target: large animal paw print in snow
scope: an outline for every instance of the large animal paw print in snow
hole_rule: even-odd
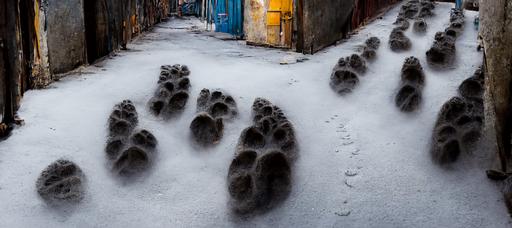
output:
[[[364,73],[367,69],[365,60],[361,56],[354,54],[349,57],[339,59],[338,63],[334,68],[330,78],[331,80],[330,84],[331,88],[339,94],[342,95],[352,92],[359,83],[359,78],[357,73]]]
[[[414,21],[413,28],[414,32],[419,33],[425,33],[427,30],[427,26],[428,26],[425,20],[423,19],[418,19]]]
[[[132,176],[148,169],[152,163],[157,143],[156,139],[148,130],[135,130],[138,123],[138,116],[135,107],[131,101],[125,100],[115,106],[113,111],[109,118],[109,134],[105,151],[110,162],[114,172],[122,176]]]
[[[423,72],[423,69],[418,59],[414,57],[408,57],[405,61],[402,68],[401,83],[401,88],[396,96],[395,100],[396,106],[400,108],[401,111],[406,112],[410,112],[416,110],[419,106],[422,100],[422,91],[425,81],[425,76]]]
[[[475,72],[473,76],[463,81],[461,85],[459,87],[459,93],[460,93],[462,97],[469,99],[476,100],[481,100],[483,96],[485,90],[484,85],[485,81],[484,74],[482,68],[478,68]]]
[[[187,66],[183,65],[175,65],[171,66],[167,65],[161,67],[161,74],[158,83],[158,87],[153,98],[149,102],[149,107],[153,114],[167,118],[171,117],[183,111],[189,98],[190,81],[188,77],[190,72]]]
[[[73,162],[66,160],[57,160],[46,168],[42,172],[36,183],[37,193],[48,203],[56,206],[66,204],[76,203],[82,200],[85,190],[85,176],[80,168]]]
[[[401,51],[405,51],[410,49],[412,45],[411,40],[406,36],[405,35],[402,28],[398,27],[393,29],[390,35],[389,39],[389,43],[391,50],[396,52]]]
[[[410,0],[401,6],[398,16],[399,17],[403,17],[409,19],[414,19],[417,15],[419,13],[420,9],[419,1],[415,0]]]
[[[417,17],[421,18],[430,17],[434,15],[435,14],[431,11],[435,9],[435,3],[429,0],[423,0],[421,1],[420,2],[420,9],[418,14]]]
[[[224,93],[221,91],[215,91],[211,92],[207,89],[203,89],[200,94],[197,101],[197,110],[199,113],[191,123],[190,127],[193,137],[198,144],[205,145],[210,145],[218,143],[222,139],[224,128],[224,121],[232,119],[238,115],[237,106],[233,97]]]
[[[452,35],[459,36],[462,32],[464,28],[464,22],[465,24],[463,10],[454,8],[451,12],[450,15],[450,23],[449,27],[445,29],[446,34],[447,33],[451,33]]]
[[[478,86],[482,84],[474,84],[473,79],[483,84],[483,74],[480,68],[476,71],[474,76],[462,83],[459,90],[462,97],[454,97],[444,104],[439,114],[434,130],[432,138],[431,153],[433,160],[440,164],[447,164],[455,162],[463,151],[468,152],[472,145],[477,142],[481,135],[481,131],[484,117],[483,112],[484,110],[482,97],[483,87]]]
[[[431,48],[426,52],[428,63],[435,66],[440,66],[442,67],[450,65],[453,61],[455,57],[456,48],[455,43],[456,39],[455,34],[443,32],[438,32],[435,36],[435,41]]]
[[[410,0],[401,6],[401,8],[394,23],[396,26],[390,34],[389,39],[389,45],[392,51],[398,52],[403,51],[409,50],[412,45],[411,41],[404,33],[410,26],[409,20],[414,20],[413,30],[418,33],[424,33],[427,28],[427,22],[422,18],[428,17],[433,15],[432,11],[435,7],[433,2],[424,0],[420,1],[416,0]]]
[[[448,66],[452,64],[455,58],[456,50],[456,44],[455,46],[457,36],[463,31],[464,27],[464,18],[463,11],[458,9],[452,9],[450,17],[450,26],[446,28],[444,32],[440,32],[436,33],[434,42],[432,46],[426,53],[429,64],[435,66],[444,67]]]
[[[376,37],[369,37],[365,42],[362,55],[354,54],[348,57],[342,58],[339,59],[337,64],[333,69],[330,79],[330,86],[337,94],[344,95],[350,93],[356,88],[360,81],[359,79],[359,75],[363,75],[367,69],[367,64],[366,60],[371,61],[375,59],[377,54],[377,50],[380,46],[380,40]]]
[[[138,123],[138,115],[135,108],[134,104],[129,100],[125,100],[115,106],[110,116],[108,121],[109,127],[109,136],[128,136],[136,126]]]
[[[377,49],[379,49],[381,43],[379,38],[375,37],[369,37],[365,42],[365,47],[364,47],[362,55],[365,59],[370,60],[371,60],[375,59],[377,54],[376,53]]]
[[[291,187],[291,172],[292,164],[296,158],[297,149],[295,135],[293,127],[280,109],[264,99],[258,98],[253,104],[254,124],[242,132],[237,148],[236,155],[230,166],[228,176],[228,187],[232,200],[232,206],[235,211],[242,214],[270,208],[285,199],[289,192]]]

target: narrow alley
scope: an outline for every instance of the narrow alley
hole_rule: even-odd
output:
[[[15,128],[9,138],[0,143],[0,227],[510,227],[512,223],[498,185],[487,177],[485,171],[495,161],[490,136],[485,134],[470,152],[460,154],[457,162],[445,168],[433,162],[430,154],[432,133],[443,104],[458,94],[459,85],[483,65],[483,52],[478,51],[478,30],[475,26],[476,11],[464,11],[463,29],[456,39],[456,54],[452,67],[440,69],[428,63],[427,52],[435,42],[436,34],[450,25],[450,13],[454,4],[439,2],[432,11],[434,15],[423,20],[428,26],[425,33],[416,33],[412,25],[402,33],[411,40],[410,49],[394,52],[390,47],[390,35],[396,26],[395,21],[403,3],[398,4],[347,38],[312,55],[299,53],[288,50],[246,45],[245,41],[225,38],[217,32],[205,31],[205,24],[195,17],[174,18],[155,25],[153,29],[137,37],[123,50],[116,51],[104,59],[71,71],[45,89],[26,91],[17,114],[25,124]],[[253,123],[253,102],[261,96],[282,110],[295,130],[298,156],[291,167],[291,190],[285,200],[270,210],[249,217],[239,216],[231,210],[227,178],[242,132]],[[111,171],[104,151],[112,108],[122,100],[130,100],[138,113],[138,128],[149,130],[158,142],[152,168],[134,180],[119,179]],[[54,208],[41,199],[36,190],[36,182],[42,170],[58,159],[67,159],[78,165],[84,174],[86,190],[80,204],[63,210]],[[236,103],[237,117],[223,122],[223,135],[216,145],[204,147],[194,142],[190,127],[201,104],[196,100],[204,88],[212,90],[218,89],[231,96]],[[155,94],[162,65],[182,64],[188,67],[190,84],[189,97],[182,113],[168,119],[153,114],[149,103]],[[381,40],[373,60],[366,62],[367,70],[358,75],[357,86],[351,87],[350,93],[341,95],[332,89],[331,75],[340,58],[363,52],[365,43],[372,36]],[[395,97],[401,85],[401,71],[405,60],[411,56],[417,57],[423,68],[424,78],[421,101],[414,112],[403,112],[397,107]]]

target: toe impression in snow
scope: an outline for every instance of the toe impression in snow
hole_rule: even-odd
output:
[[[212,145],[217,143],[222,139],[224,128],[224,123],[233,119],[238,115],[237,105],[233,97],[219,90],[211,92],[207,89],[203,89],[200,94],[197,101],[197,108],[198,114],[190,124],[190,129],[194,140],[201,145]]]

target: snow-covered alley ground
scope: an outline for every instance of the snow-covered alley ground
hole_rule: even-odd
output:
[[[19,114],[26,122],[25,126],[16,129],[8,140],[0,143],[0,227],[324,227],[510,227],[511,223],[498,187],[486,178],[483,170],[489,166],[484,151],[464,156],[455,167],[444,169],[432,163],[428,151],[432,128],[441,105],[456,93],[457,86],[481,64],[481,53],[476,52],[476,32],[472,23],[475,12],[466,12],[466,30],[457,42],[457,65],[448,71],[433,71],[425,62],[425,53],[433,42],[435,32],[444,30],[449,20],[450,3],[437,5],[435,17],[427,20],[429,26],[427,36],[416,36],[409,30],[406,35],[414,41],[411,51],[398,54],[390,51],[387,45],[388,37],[398,11],[397,7],[344,43],[309,57],[309,61],[292,65],[278,65],[288,52],[246,46],[240,41],[223,41],[178,27],[189,26],[198,22],[175,20],[165,23],[130,46],[130,50],[55,83],[48,89],[28,92],[24,98]],[[230,214],[226,181],[227,172],[241,131],[251,124],[251,105],[256,97],[265,97],[283,109],[295,126],[300,147],[300,157],[295,165],[292,193],[282,205],[262,215],[244,221]],[[106,122],[113,106],[124,99],[133,99],[139,113],[140,125],[152,131],[159,141],[157,163],[147,178],[136,183],[122,184],[107,169],[104,148],[107,133]],[[210,149],[201,149],[190,143],[188,127],[195,114],[196,98],[202,88],[221,88],[233,94],[240,110],[240,118],[229,124],[220,144]],[[68,158],[77,163],[87,175],[87,197],[74,211],[62,212],[48,207],[37,195],[35,182],[42,169],[59,158]],[[191,68],[191,98],[184,113],[178,118],[165,122],[149,114],[146,105],[156,87],[160,65],[177,63],[186,64]],[[353,94],[342,98],[329,88],[329,78],[332,68],[339,58],[354,53],[369,36],[377,36],[383,41],[376,62],[369,64],[369,70]],[[413,114],[403,114],[394,105],[394,97],[399,86],[400,70],[404,59],[412,54],[421,60],[427,76],[422,108]]]

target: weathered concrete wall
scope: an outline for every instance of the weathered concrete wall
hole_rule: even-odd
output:
[[[512,1],[508,0],[480,0],[480,14],[481,32],[485,53],[485,58],[484,62],[486,71],[485,124],[487,129],[494,129],[496,138],[497,148],[501,163],[501,168],[505,170],[508,167],[506,162],[510,157],[510,140],[512,115],[511,102],[512,62]]]
[[[294,37],[292,40],[292,46],[299,51],[307,53],[313,53],[340,40],[350,29],[354,0],[296,0],[294,3]],[[266,21],[266,17],[269,0],[245,0],[244,11],[245,9],[244,29],[248,43],[257,44],[268,44]]]
[[[351,19],[354,0],[303,0],[302,11],[303,9],[303,23],[302,27],[303,39],[302,51],[306,53],[313,53],[340,40],[350,25],[350,19]]]
[[[268,4],[269,0],[245,0],[244,11],[244,29],[247,41],[251,43],[260,44],[265,44],[267,41],[266,16],[266,11]]]
[[[295,50],[307,53],[314,53],[332,44],[346,36],[351,30],[355,29],[364,24],[367,20],[375,17],[380,13],[384,11],[390,6],[401,0],[297,0],[295,8],[297,10],[295,23],[297,23],[295,30],[296,38]]]
[[[48,0],[47,20],[48,32],[48,43],[49,53],[51,72],[55,74],[66,72],[86,63],[85,44],[85,35],[83,7],[83,0],[69,0],[65,1],[59,0]]]
[[[169,12],[169,0],[69,0],[65,1],[57,0],[0,0],[0,114],[3,123],[9,124],[14,122],[15,113],[18,108],[23,94],[26,90],[36,88],[43,88],[52,82],[52,75],[67,72],[87,63],[87,54],[88,46],[86,41],[85,16],[84,12],[92,12],[94,16],[94,30],[89,33],[95,39],[99,37],[102,54],[104,55],[126,44],[130,39],[167,16]],[[92,11],[85,11],[83,3],[93,3]],[[102,9],[100,16],[96,17],[96,8]],[[0,137],[4,131],[0,123]],[[90,48],[96,51],[98,47],[94,46]]]

